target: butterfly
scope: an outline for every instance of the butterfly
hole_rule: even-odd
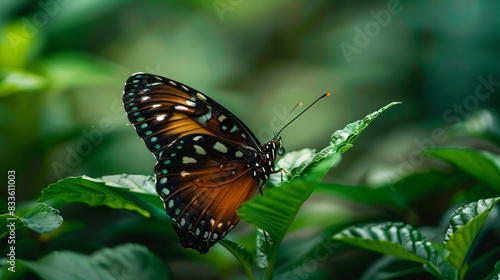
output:
[[[156,190],[164,203],[167,214],[175,220],[174,228],[182,245],[204,254],[230,231],[239,222],[240,218],[236,211],[242,203],[251,199],[257,189],[261,189],[273,173],[278,172],[275,168],[276,156],[282,156],[285,151],[278,131],[273,139],[262,145],[249,128],[237,117],[221,105],[206,95],[182,83],[156,75],[144,73],[135,73],[126,82],[123,94],[123,103],[130,122],[157,160],[154,170],[156,178]]]

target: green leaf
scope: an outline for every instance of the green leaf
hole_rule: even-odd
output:
[[[344,129],[334,132],[331,138],[329,145],[317,153],[313,150],[309,149],[305,149],[295,152],[289,153],[277,163],[278,168],[287,168],[288,172],[272,175],[271,179],[268,183],[271,187],[275,187],[281,182],[290,181],[299,177],[310,176],[312,172],[321,161],[335,154],[341,154],[343,153],[353,146],[352,144],[357,137],[379,114],[391,107],[400,103],[398,102],[393,102],[377,111],[374,112],[368,115],[363,119],[347,125]],[[329,169],[327,169],[322,172],[315,172],[317,177],[315,178],[310,177],[309,179],[315,179],[319,183]]]
[[[495,198],[483,199],[458,208],[450,218],[450,225],[445,236],[445,248],[450,252],[446,260],[448,262],[456,269],[460,272],[463,268],[464,262],[470,247],[480,228],[492,209],[500,199],[500,197]]]
[[[246,202],[238,209],[238,213],[244,221],[257,228],[265,231],[277,240],[281,240],[290,225],[303,202],[308,198],[314,189],[315,185],[315,181],[298,180],[283,184],[279,187],[270,189],[264,193],[264,195],[253,198],[251,201]],[[316,170],[322,172],[340,160],[340,154],[335,156],[332,156],[325,160],[323,160]]]
[[[244,247],[243,246],[236,243],[227,239],[228,238],[225,238],[221,240],[220,239],[219,243],[235,256],[242,266],[247,275],[249,279],[253,279],[251,268],[254,262],[254,258],[253,254]]]
[[[429,241],[428,243],[422,234],[411,226],[400,222],[385,222],[387,223],[370,224],[362,226],[351,226],[334,235],[333,239],[340,241],[373,251],[407,260],[424,264],[430,264],[430,260],[436,257],[437,252]]]
[[[1,233],[0,238],[5,236],[10,233],[11,229],[16,229],[25,226],[39,233],[47,233],[57,228],[62,224],[63,218],[59,215],[59,211],[45,204],[38,204],[35,208],[31,210],[22,217],[14,216],[9,215],[11,214],[5,214],[0,216],[0,231]]]
[[[348,147],[370,122],[382,112],[397,103],[391,103],[385,107],[367,116],[362,120],[349,125],[343,130],[335,132],[332,137],[330,145],[317,153],[312,150],[305,149],[298,152],[288,154],[284,159],[283,163],[278,163],[279,167],[289,167],[290,171],[275,175],[279,178],[269,181],[270,185],[277,182],[286,182],[277,187],[271,188],[265,192],[263,196],[255,197],[251,201],[243,203],[238,212],[242,219],[251,225],[268,233],[273,241],[270,250],[258,256],[260,258],[267,253],[268,269],[268,278],[272,278],[277,251],[284,237],[302,204],[311,194],[315,187],[332,167],[340,161],[340,153],[346,151]],[[259,263],[265,264],[265,260],[259,259]]]
[[[103,180],[108,182],[108,185],[112,185],[111,182],[115,182],[117,187],[122,187],[127,188],[137,193],[146,193],[155,195],[157,194],[155,180],[154,176],[136,175],[123,174],[119,175],[111,175],[103,176],[97,179]]]
[[[384,111],[393,106],[397,104],[401,104],[401,102],[392,102],[384,107],[366,116],[363,120],[359,120],[353,123],[349,124],[342,130],[336,131],[332,136],[332,142],[337,148],[340,153],[343,153],[349,149],[354,141],[365,128],[377,117]]]
[[[477,179],[493,188],[500,193],[500,156],[489,152],[465,148],[436,148],[424,151],[426,155],[445,161],[453,165],[471,175]]]
[[[171,279],[162,260],[157,257],[144,246],[133,244],[124,244],[111,249],[109,248],[102,249],[89,256],[69,251],[53,252],[36,262],[18,259],[17,261],[27,266],[42,279],[58,280],[75,279],[136,279]]]
[[[250,201],[243,203],[237,211],[241,218],[252,226],[265,231],[269,234],[273,241],[267,257],[269,263],[268,272],[271,279],[273,271],[275,259],[279,246],[302,204],[309,197],[317,183],[315,180],[309,181],[301,179],[286,183],[278,187],[269,189],[261,196],[255,197]],[[312,179],[321,176],[316,173],[324,173],[340,160],[340,154],[333,154],[320,162],[311,172]]]
[[[494,271],[484,279],[487,280],[499,280],[500,278],[500,261],[498,261],[495,265]]]
[[[42,191],[42,195],[37,201],[45,201],[54,198],[60,198],[70,202],[82,202],[92,206],[104,205],[112,208],[134,210],[149,218],[151,211],[160,210],[164,213],[164,206],[159,196],[150,192],[150,183],[151,179],[147,176],[131,175],[119,175],[117,176],[106,176],[101,179],[96,179],[85,176],[81,177],[71,177],[61,180],[56,183],[50,185]],[[146,210],[143,205],[151,205],[150,209]],[[144,184],[146,191],[141,187],[139,183]]]
[[[39,233],[46,233],[51,231],[61,226],[63,219],[59,214],[59,211],[45,204],[39,204],[36,208],[32,210],[23,216],[21,220],[25,226]]]

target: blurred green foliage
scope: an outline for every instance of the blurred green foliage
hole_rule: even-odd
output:
[[[500,3],[496,1],[337,1],[256,1],[234,0],[195,1],[131,1],[6,0],[0,3],[0,166],[6,177],[7,169],[16,171],[16,198],[19,211],[27,211],[43,188],[65,177],[85,175],[93,177],[122,173],[152,175],[154,160],[128,122],[121,104],[122,85],[130,74],[142,71],[169,77],[187,84],[214,98],[242,119],[264,143],[270,139],[283,118],[298,101],[308,103],[325,92],[331,92],[332,96],[322,101],[282,133],[286,151],[324,147],[333,131],[395,100],[404,103],[384,113],[357,141],[356,147],[346,153],[340,165],[330,174],[325,183],[303,206],[291,228],[297,230],[286,242],[282,257],[293,267],[293,261],[285,258],[287,252],[314,247],[311,243],[293,241],[311,238],[311,232],[325,234],[344,225],[372,220],[401,220],[414,225],[438,226],[451,205],[499,195],[461,170],[420,155],[423,149],[441,146],[460,146],[499,154],[500,59]],[[133,242],[144,244],[164,260],[177,279],[194,277],[193,267],[205,271],[206,278],[231,277],[242,274],[231,255],[220,247],[206,257],[182,249],[169,227],[154,219],[146,220],[132,213],[53,202],[52,207],[60,207],[64,225],[51,233],[39,235],[19,231],[17,255],[26,259],[37,259],[55,250],[69,250],[91,254],[99,248]],[[358,278],[363,271],[345,272],[346,263],[356,261],[358,267],[368,267],[376,257],[363,251],[341,256],[344,246],[322,264],[312,277]],[[254,234],[241,223],[232,236],[252,251]],[[341,190],[352,185],[370,189],[377,197],[370,201],[361,191]],[[6,209],[6,190],[0,193],[0,208]],[[386,198],[394,188],[402,196],[390,199]],[[362,201],[352,202],[349,198],[362,196]],[[489,241],[499,241],[494,234]],[[324,193],[340,193],[339,197]],[[408,177],[407,186],[401,180]]]

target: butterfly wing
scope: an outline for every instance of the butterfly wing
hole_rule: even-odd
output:
[[[235,116],[215,101],[195,90],[178,82],[159,76],[143,73],[136,73],[129,78],[125,86],[123,101],[129,119],[148,148],[157,158],[155,169],[157,191],[164,201],[167,212],[178,224],[175,229],[183,246],[195,249],[204,254],[233,227],[240,219],[236,212],[241,204],[252,197],[259,185],[260,179],[255,166],[260,162],[258,157],[262,150],[260,143],[248,128]]]
[[[157,190],[164,202],[167,213],[177,222],[176,230],[182,245],[189,248],[193,248],[201,253],[205,253],[234,227],[240,218],[236,211],[243,202],[251,198],[259,185],[259,180],[252,166],[248,163],[253,161],[258,153],[253,149],[244,147],[208,134],[191,134],[180,138],[166,150],[156,164],[155,171],[157,183]]]
[[[126,82],[123,97],[124,106],[130,121],[134,126],[138,134],[145,142],[149,150],[158,158],[161,151],[165,149],[180,137],[195,133],[202,133],[216,136],[236,143],[250,146],[261,152],[261,145],[255,136],[244,123],[217,102],[192,88],[170,79],[155,75],[143,73],[138,73],[131,76]]]

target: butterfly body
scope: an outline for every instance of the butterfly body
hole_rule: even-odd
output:
[[[158,160],[155,166],[156,184],[157,191],[164,202],[167,214],[175,220],[177,224],[174,228],[183,246],[205,253],[237,224],[240,218],[236,211],[242,203],[250,199],[258,188],[263,186],[273,172],[277,155],[281,155],[281,139],[274,139],[262,145],[246,125],[230,112],[215,101],[196,90],[176,81],[155,75],[143,73],[136,73],[127,80],[123,96],[123,103],[129,119],[148,148]]]

